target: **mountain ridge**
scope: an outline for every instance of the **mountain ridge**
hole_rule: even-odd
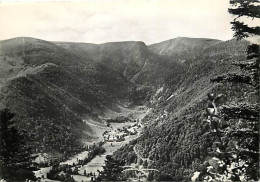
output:
[[[50,130],[45,134],[36,134],[35,151],[39,151],[42,145],[48,151],[55,151],[64,152],[64,145],[72,145],[67,143],[58,144],[53,138],[57,137],[66,138],[75,145],[70,147],[77,148],[85,141],[94,139],[95,135],[86,122],[88,119],[102,122],[99,116],[105,109],[118,110],[116,106],[119,102],[130,106],[145,104],[151,107],[157,107],[168,112],[176,112],[181,117],[191,105],[196,105],[205,95],[207,91],[214,88],[213,84],[208,85],[209,77],[233,68],[229,67],[226,59],[244,59],[241,53],[245,48],[246,42],[222,41],[212,40],[209,47],[208,39],[199,39],[179,38],[180,45],[176,43],[164,50],[171,41],[148,46],[140,41],[133,41],[99,44],[56,42],[52,42],[31,38],[17,38],[0,42],[0,108],[7,107],[16,114],[17,126],[31,132],[38,133],[46,128]],[[56,129],[56,135],[52,134],[52,127]],[[189,41],[193,42],[195,48],[191,48]],[[165,51],[166,54],[162,55],[159,50]],[[164,88],[160,92],[156,93],[160,88]],[[194,101],[195,97],[201,98]],[[200,44],[196,46],[198,40]]]

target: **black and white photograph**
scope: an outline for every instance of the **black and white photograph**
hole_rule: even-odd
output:
[[[100,182],[104,181],[149,182],[165,181],[172,182],[260,182],[259,114],[260,6],[260,0],[0,0],[0,182]]]

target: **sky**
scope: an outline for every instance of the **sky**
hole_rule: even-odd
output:
[[[58,0],[54,1],[35,2],[23,0],[22,2],[11,2],[14,0],[0,0],[0,40],[8,39],[16,37],[32,37],[52,41],[83,42],[94,43],[98,43],[122,41],[144,41],[147,45],[178,37],[209,38],[224,40],[228,40],[232,38],[233,34],[230,23],[233,18],[228,12],[229,0],[106,0],[68,1],[66,2]]]

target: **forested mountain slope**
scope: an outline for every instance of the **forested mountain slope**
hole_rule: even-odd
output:
[[[158,139],[162,140],[166,137],[168,141],[176,142],[185,138],[186,143],[180,143],[178,148],[171,149],[166,146],[160,146],[170,152],[166,158],[154,157],[164,163],[152,164],[164,167],[169,156],[176,157],[176,150],[189,150],[190,141],[203,142],[203,138],[194,139],[193,134],[189,134],[193,129],[197,137],[203,137],[199,130],[200,122],[195,125],[194,119],[201,120],[203,116],[201,111],[205,102],[205,96],[211,89],[217,89],[216,85],[209,84],[210,77],[231,69],[229,61],[235,59],[243,59],[246,42],[222,41],[207,39],[201,39],[179,38],[149,46],[147,46],[142,42],[121,42],[98,44],[55,42],[50,42],[32,38],[16,38],[0,42],[0,107],[9,109],[16,114],[17,126],[22,129],[35,134],[33,147],[36,151],[57,151],[61,153],[69,149],[73,150],[80,147],[83,141],[95,137],[93,132],[87,124],[82,122],[82,119],[100,121],[95,109],[102,110],[103,108],[114,109],[117,103],[140,104],[144,103],[154,108],[154,112],[147,116],[147,122],[152,125],[138,141],[138,145],[147,145],[144,152],[148,155],[154,155],[159,154],[159,150],[155,150]],[[173,132],[171,137],[167,137],[169,128],[176,128],[179,132]],[[150,136],[149,132],[158,134]],[[159,146],[165,144],[161,141]],[[191,163],[187,163],[188,168]]]
[[[230,64],[235,61],[243,61],[246,57],[246,47],[249,43],[244,41],[229,40],[231,41],[217,42],[210,46],[203,48],[202,53],[196,56],[188,55],[193,57],[192,61],[182,63],[186,65],[185,69],[177,74],[173,73],[167,77],[165,84],[157,87],[157,90],[152,97],[150,104],[153,109],[151,113],[147,115],[144,121],[148,123],[142,135],[134,142],[136,150],[141,157],[148,159],[144,161],[139,161],[146,168],[157,169],[166,175],[170,175],[169,179],[177,181],[186,180],[189,182],[195,171],[203,171],[207,165],[205,161],[209,153],[213,151],[212,145],[215,140],[210,134],[211,128],[210,124],[206,121],[205,108],[207,105],[207,93],[223,93],[225,96],[224,102],[234,101],[235,99],[244,94],[244,98],[251,97],[245,95],[253,89],[249,86],[245,86],[241,87],[236,85],[229,84],[226,86],[219,84],[214,84],[210,82],[210,78],[228,72],[237,71],[239,70]],[[128,163],[126,152],[134,148],[130,145],[123,148],[115,154],[115,158]],[[150,179],[154,178],[159,179],[158,173],[151,173]]]
[[[123,74],[127,78],[133,82],[137,84],[149,86],[153,86],[160,83],[164,83],[165,77],[171,73],[174,69],[178,69],[182,67],[179,63],[176,62],[163,57],[149,50],[147,46],[142,42],[137,42],[130,41],[126,42],[115,42],[100,44],[73,43],[55,43],[83,58],[87,57],[91,57],[92,61],[99,65],[104,65],[111,70],[116,70]]]
[[[86,119],[90,118],[99,121],[97,114],[92,110],[95,108],[109,107],[120,100],[129,100],[130,94],[136,89],[133,85],[122,73],[117,70],[111,70],[106,66],[94,64],[90,58],[83,58],[53,43],[33,38],[16,38],[0,42],[1,52],[1,74],[0,97],[0,104],[1,108],[7,108],[16,114],[15,118],[18,122],[16,123],[18,127],[36,135],[35,140],[34,147],[36,151],[45,150],[62,152],[69,148],[79,147],[81,142],[93,138],[93,133],[88,125],[82,122],[82,118]]]

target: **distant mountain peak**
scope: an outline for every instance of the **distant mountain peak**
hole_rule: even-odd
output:
[[[179,37],[172,39],[168,40],[158,43],[150,45],[149,48],[150,50],[159,55],[161,55],[174,58],[178,57],[182,57],[188,54],[189,52],[189,55],[195,55],[199,54],[205,49],[217,43],[222,42],[222,41],[216,39],[200,38]]]

